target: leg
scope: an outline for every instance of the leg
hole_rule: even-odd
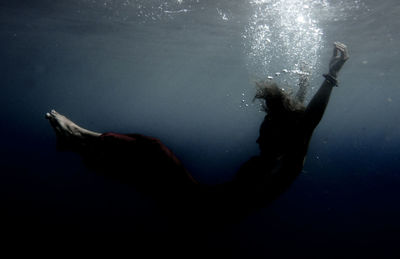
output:
[[[56,133],[59,148],[63,150],[68,150],[80,152],[86,158],[89,163],[95,164],[110,172],[122,175],[127,174],[125,178],[130,177],[133,171],[138,173],[132,177],[145,178],[154,185],[166,185],[172,188],[172,186],[190,186],[197,183],[186,170],[179,159],[162,143],[157,139],[137,134],[99,133],[87,130],[79,126],[64,116],[53,110],[45,115]]]
[[[92,140],[96,139],[102,135],[96,132],[90,131],[81,127],[77,125],[66,117],[60,114],[53,109],[50,113],[46,113],[46,117],[49,121],[56,134],[59,146],[61,149],[68,148],[81,147]]]

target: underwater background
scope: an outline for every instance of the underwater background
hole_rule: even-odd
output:
[[[369,0],[234,0],[79,0],[59,1],[0,0],[0,42],[1,108],[0,191],[2,236],[17,243],[39,241],[42,234],[70,232],[80,236],[87,234],[124,239],[131,256],[145,247],[148,255],[162,251],[173,254],[185,253],[188,258],[198,255],[219,255],[225,258],[266,258],[310,257],[319,258],[357,257],[394,258],[400,256],[398,247],[400,232],[400,114],[400,54],[400,3],[396,0],[373,1]],[[258,102],[253,102],[256,81],[262,79],[276,80],[286,91],[296,91],[300,66],[305,63],[310,72],[309,101],[323,80],[322,74],[328,71],[328,64],[335,40],[348,45],[350,57],[339,75],[339,87],[334,90],[324,117],[314,133],[303,172],[288,191],[268,206],[257,211],[239,222],[231,223],[199,233],[187,231],[186,236],[175,237],[174,226],[152,200],[128,185],[97,174],[86,168],[77,154],[57,151],[55,135],[44,115],[53,108],[85,128],[100,132],[141,133],[159,138],[178,156],[195,178],[204,183],[215,184],[231,179],[241,164],[259,151],[255,141],[264,115]],[[48,248],[47,243],[42,242],[43,250]]]

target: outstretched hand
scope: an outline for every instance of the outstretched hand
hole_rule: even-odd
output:
[[[343,65],[349,57],[347,49],[347,46],[344,44],[339,42],[335,42],[334,44],[334,48],[333,55],[330,61],[329,66],[329,73],[332,77],[336,78],[339,72]]]

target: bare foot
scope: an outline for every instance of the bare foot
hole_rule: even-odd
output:
[[[82,138],[82,134],[80,128],[80,127],[64,116],[60,114],[54,110],[53,109],[50,113],[46,113],[46,117],[55,131],[57,136],[63,138],[75,138],[77,139]]]
[[[58,148],[63,149],[72,149],[81,147],[85,144],[88,139],[95,137],[97,137],[101,134],[94,132],[92,132],[80,127],[63,115],[60,114],[53,109],[50,113],[46,113],[46,117],[49,121],[57,136],[57,140]]]

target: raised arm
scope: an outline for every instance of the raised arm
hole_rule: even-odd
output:
[[[339,72],[343,65],[349,57],[346,45],[335,41],[334,46],[334,52],[329,64],[329,74],[324,74],[325,79],[321,86],[310,102],[306,109],[306,120],[307,126],[311,131],[317,126],[321,119],[324,113],[330,97],[333,86],[337,86],[337,76]]]

